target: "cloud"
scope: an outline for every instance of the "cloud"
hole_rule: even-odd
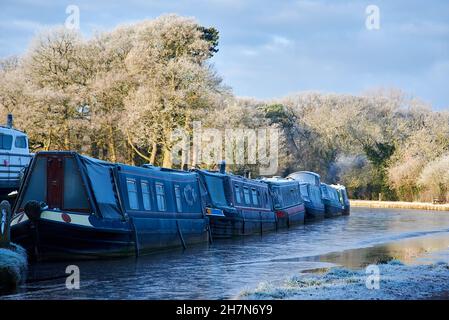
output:
[[[440,108],[449,106],[449,92],[446,87],[449,80],[448,64],[449,50],[449,1],[435,0],[431,5],[419,0],[375,0],[380,9],[381,30],[369,31],[365,28],[366,6],[373,3],[367,0],[287,0],[283,1],[253,0],[242,1],[238,0],[179,0],[167,1],[145,0],[128,0],[126,5],[116,0],[104,1],[77,0],[76,4],[80,6],[82,33],[88,36],[95,30],[109,30],[126,21],[137,21],[170,12],[186,16],[193,16],[202,24],[216,27],[220,33],[219,51],[213,59],[218,72],[238,95],[262,98],[278,97],[294,91],[316,90],[355,94],[371,87],[396,86],[428,101]],[[8,44],[0,46],[0,56],[23,53],[36,31],[51,25],[64,23],[66,2],[58,3],[48,0],[1,0],[0,21],[0,43]]]
[[[33,32],[38,31],[44,29],[48,27],[48,25],[43,24],[36,21],[30,20],[12,19],[14,20],[0,20],[0,28],[3,29],[10,29],[20,31],[28,31]]]

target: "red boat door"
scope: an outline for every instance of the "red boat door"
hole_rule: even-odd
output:
[[[47,204],[51,210],[55,208],[61,209],[63,204],[64,166],[64,161],[63,157],[57,156],[49,156],[47,159]]]

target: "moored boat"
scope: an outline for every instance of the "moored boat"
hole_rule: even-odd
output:
[[[19,188],[22,174],[28,165],[33,155],[29,152],[28,143],[28,137],[25,132],[19,130],[13,127],[13,118],[11,114],[8,114],[6,126],[0,126],[0,200],[9,200],[8,195],[10,192],[15,191]]]
[[[350,215],[350,203],[346,188],[345,186],[338,184],[336,185],[331,185],[332,187],[336,189],[339,197],[340,203],[342,204],[343,208],[342,214],[345,215]]]
[[[206,212],[210,222],[210,226],[213,237],[222,238],[255,234],[259,234],[276,229],[276,216],[272,208],[272,202],[267,184],[261,181],[244,178],[245,177],[225,173],[223,169],[219,172],[214,172],[203,170],[196,170],[206,190]]]
[[[301,196],[299,184],[295,181],[285,179],[273,178],[262,180],[269,185],[270,193],[272,198],[273,208],[276,214],[278,228],[289,227],[299,224],[303,224],[305,219],[305,207],[304,202]]]
[[[287,176],[287,179],[294,180],[298,182],[300,186],[300,192],[302,197],[304,201],[306,213],[306,220],[315,220],[324,218],[325,214],[325,207],[322,198],[320,184],[320,176],[314,172],[304,171],[300,171],[291,174]]]
[[[336,189],[324,183],[321,183],[321,192],[323,201],[325,208],[325,217],[328,218],[337,216],[342,214],[343,208],[343,206],[339,199],[339,197]]]
[[[106,162],[80,155],[74,152],[39,152],[33,159],[21,185],[13,211],[13,218],[11,224],[11,240],[25,247],[30,255],[40,259],[96,258],[137,255],[172,247],[183,247],[208,240],[208,219],[205,215],[198,178],[195,173],[166,169],[150,166],[138,167]]]

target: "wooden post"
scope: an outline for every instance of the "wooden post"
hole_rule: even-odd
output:
[[[3,200],[0,204],[0,247],[3,248],[9,248],[10,246],[10,232],[11,212],[11,208],[10,204],[7,200]]]
[[[382,193],[379,193],[379,201],[382,201]]]

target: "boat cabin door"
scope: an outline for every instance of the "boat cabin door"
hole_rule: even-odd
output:
[[[63,201],[64,171],[64,157],[55,155],[57,156],[49,156],[47,159],[47,205],[52,209],[56,208],[61,209],[63,205]]]

